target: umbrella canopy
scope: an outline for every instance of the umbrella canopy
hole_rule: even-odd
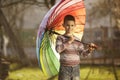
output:
[[[66,15],[71,15],[75,17],[76,23],[76,28],[74,32],[74,36],[76,36],[80,41],[83,35],[84,27],[85,23],[86,13],[84,3],[82,0],[59,0],[48,12],[43,19],[40,25],[38,32],[36,44],[37,44],[37,54],[38,60],[43,72],[47,75],[52,76],[58,74],[60,65],[59,60],[59,52],[58,54],[55,49],[56,37],[58,36],[50,31],[54,31],[60,34],[64,34],[65,31],[62,25],[63,24],[63,20]]]

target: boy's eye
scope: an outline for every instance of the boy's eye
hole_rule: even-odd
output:
[[[73,25],[67,25],[65,26],[71,27],[75,26]]]
[[[74,25],[70,25],[73,27],[74,27]]]

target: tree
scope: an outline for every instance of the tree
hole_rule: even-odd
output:
[[[9,37],[11,46],[16,52],[17,59],[23,64],[25,65],[30,63],[29,62],[29,61],[24,51],[21,37],[20,36],[20,32],[22,31],[22,27],[24,23],[23,20],[23,15],[25,14],[23,14],[19,16],[18,15],[18,14],[23,12],[24,10],[32,5],[43,6],[44,2],[40,2],[37,0],[0,0],[0,21],[1,19],[0,23],[3,27],[5,33],[1,34],[3,35],[1,36],[6,35]],[[20,25],[17,24],[17,20],[19,20],[20,24]]]
[[[48,8],[50,9],[55,3],[56,0],[45,0],[45,2],[44,0],[45,4],[47,7]]]

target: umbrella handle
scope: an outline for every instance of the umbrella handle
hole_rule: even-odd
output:
[[[84,44],[89,46],[90,47],[97,49],[98,49],[98,46],[97,45],[91,46],[91,44],[89,43],[81,42],[80,40],[76,39],[74,40]],[[51,34],[52,33],[57,35],[61,35],[61,34],[52,30],[49,30]],[[63,35],[68,38],[70,37],[68,36],[67,36]]]

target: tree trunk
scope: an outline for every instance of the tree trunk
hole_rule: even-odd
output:
[[[1,65],[1,61],[3,50],[3,39],[2,32],[2,28],[0,24],[0,63]]]
[[[7,21],[1,9],[0,10],[0,23],[3,27],[4,25],[4,29],[6,33],[7,33],[12,44],[14,48],[17,52],[19,60],[23,65],[28,65],[29,61],[28,63],[28,59],[27,56],[26,56],[23,48],[20,42],[10,27],[10,26]]]
[[[8,75],[9,68],[9,64],[3,59],[3,40],[4,42],[3,37],[3,30],[1,24],[0,25],[0,80],[5,80],[5,79]]]

